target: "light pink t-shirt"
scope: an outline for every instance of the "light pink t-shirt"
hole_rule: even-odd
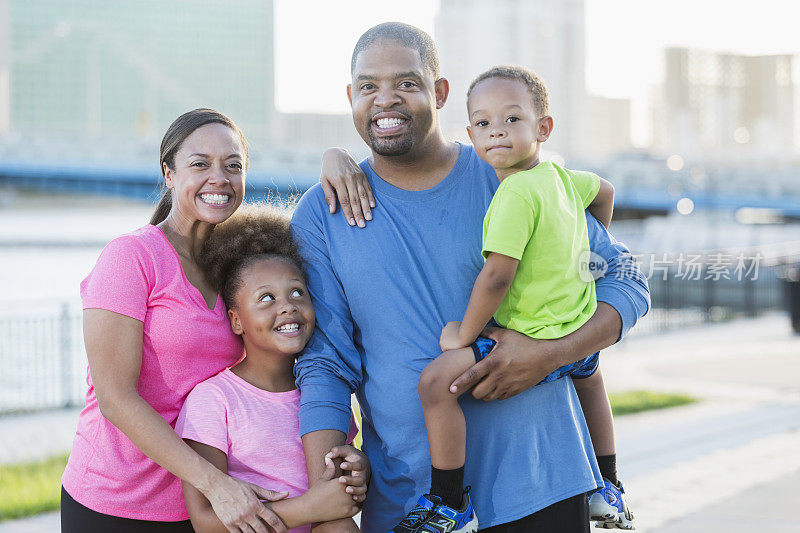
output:
[[[278,393],[266,391],[256,387],[227,369],[196,386],[184,404],[175,426],[179,436],[217,448],[227,455],[228,475],[271,490],[289,492],[289,497],[299,496],[308,489],[307,469],[300,435],[298,414],[300,395],[299,390]],[[351,417],[349,443],[358,431]],[[310,532],[310,525],[290,530],[294,533]]]
[[[105,247],[92,271],[81,284],[83,307],[109,310],[143,322],[142,362],[138,386],[138,393],[173,427],[186,396],[196,385],[239,361],[243,354],[242,341],[231,331],[224,303],[218,298],[213,310],[209,310],[201,294],[185,277],[177,253],[159,228],[149,225],[113,240]],[[176,521],[188,519],[179,479],[152,461],[100,413],[91,377],[87,372],[88,389],[85,408],[81,412],[71,454],[62,481],[65,490],[79,503],[102,514],[143,520]]]

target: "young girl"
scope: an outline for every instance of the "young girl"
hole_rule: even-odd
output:
[[[310,532],[309,524],[351,517],[359,511],[357,502],[363,500],[369,473],[365,456],[353,448],[340,452],[350,473],[334,479],[334,464],[328,460],[328,478],[309,489],[298,420],[299,393],[294,384],[293,369],[296,355],[303,350],[315,327],[315,314],[306,285],[302,261],[283,211],[272,207],[252,205],[243,207],[226,222],[215,227],[201,253],[200,263],[208,280],[219,293],[227,307],[232,331],[242,339],[246,354],[240,362],[199,384],[190,393],[178,417],[176,430],[195,451],[225,473],[255,485],[272,488],[290,497],[267,504],[292,532]],[[190,484],[183,483],[183,491],[192,524],[197,532],[223,532],[227,531],[204,496]],[[351,421],[350,441],[357,430]]]

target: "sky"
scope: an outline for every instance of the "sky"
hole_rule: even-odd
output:
[[[648,141],[647,123],[649,88],[663,76],[663,48],[670,46],[681,46],[747,54],[800,53],[800,31],[796,28],[800,15],[800,2],[793,0],[761,0],[757,2],[737,0],[586,0],[586,80],[588,93],[632,100],[632,133],[635,144],[642,145]],[[353,45],[365,30],[381,21],[396,20],[415,25],[428,32],[435,38],[434,18],[439,2],[434,0],[338,0],[275,0],[276,60],[276,106],[284,112],[349,112],[344,88],[349,81],[349,63]]]

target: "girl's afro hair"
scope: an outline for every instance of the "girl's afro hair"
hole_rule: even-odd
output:
[[[199,262],[208,282],[219,292],[228,308],[234,307],[235,296],[241,285],[241,273],[249,265],[260,259],[280,259],[292,264],[305,276],[304,264],[296,241],[290,227],[290,214],[288,208],[266,204],[256,203],[242,205],[229,219],[215,227],[201,250]]]

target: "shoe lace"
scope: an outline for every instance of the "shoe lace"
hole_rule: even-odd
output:
[[[405,526],[410,527],[414,526],[422,522],[435,513],[436,506],[430,509],[426,509],[420,506],[417,506],[410,511],[401,524]]]

